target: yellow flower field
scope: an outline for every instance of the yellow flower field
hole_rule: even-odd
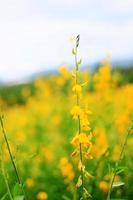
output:
[[[109,62],[105,60],[94,74],[90,74],[89,71],[78,70],[79,82],[75,82],[75,71],[69,69],[65,66],[60,67],[58,74],[52,74],[44,77],[40,77],[33,82],[35,93],[33,96],[28,86],[24,86],[21,91],[21,95],[25,100],[24,104],[14,103],[11,107],[1,98],[0,104],[4,117],[3,121],[11,152],[23,185],[23,189],[17,183],[17,179],[1,129],[0,134],[0,147],[1,145],[0,158],[1,169],[0,176],[0,199],[10,199],[7,184],[13,200],[20,200],[24,199],[33,200],[43,200],[47,199],[52,200],[57,200],[62,199],[67,200],[90,199],[98,200],[103,199],[107,199],[111,179],[115,170],[115,166],[120,157],[121,150],[127,130],[132,125],[133,109],[133,84],[129,84],[119,85],[119,77],[112,74]],[[133,153],[132,155],[133,138],[131,130],[124,148],[123,155],[119,163],[115,177],[111,194],[111,199],[126,199],[131,200],[133,197]],[[85,197],[80,197],[83,181],[80,175],[81,171],[84,173],[84,189]],[[78,135],[78,128],[77,119],[80,115],[80,124],[82,131]],[[82,164],[79,158],[79,144],[82,148]],[[80,106],[76,101],[76,95],[80,100]],[[25,199],[23,196],[23,190],[25,193]]]

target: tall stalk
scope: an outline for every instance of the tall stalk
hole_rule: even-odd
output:
[[[120,162],[121,162],[123,157],[125,148],[127,143],[128,138],[130,133],[133,128],[133,124],[130,124],[132,125],[128,128],[126,133],[125,136],[123,143],[121,146],[120,156],[119,157],[118,161],[117,161],[115,166],[114,171],[110,184],[108,193],[107,198],[107,200],[110,200],[110,198],[112,190],[116,175],[117,175],[117,171],[119,166],[120,166]]]
[[[3,116],[0,115],[0,122],[2,130],[3,135],[4,137],[5,143],[6,141],[7,148],[10,158],[12,165],[14,169],[14,173],[15,172],[18,183],[19,184],[24,196],[24,200],[26,200],[26,198],[25,191],[24,191],[22,182],[18,171],[17,167],[13,158],[13,157],[9,143],[7,138],[6,133],[4,126],[3,120]]]
[[[78,78],[79,70],[79,65],[77,57],[77,51],[78,49],[80,36],[78,35],[76,38],[76,45],[74,51],[76,52],[74,53],[75,59],[75,72],[76,70],[75,77],[75,84],[78,85],[79,83],[79,76]],[[82,194],[82,198],[83,198],[84,188],[84,179],[83,164],[83,158],[82,149],[82,145],[80,142],[79,147],[80,154],[79,152],[80,157],[81,169],[81,177],[82,183],[81,188],[82,186],[82,192],[81,190]],[[81,122],[80,115],[78,115],[78,132],[79,136],[81,132]],[[80,100],[79,95],[80,94],[76,93],[76,105],[79,106],[80,106]]]

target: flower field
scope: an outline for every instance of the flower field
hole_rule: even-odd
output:
[[[19,92],[12,94],[11,98],[7,100],[0,99],[1,112],[5,115],[1,117],[13,159],[21,180],[22,184],[18,184],[18,180],[12,164],[6,142],[4,138],[2,128],[0,131],[0,190],[0,200],[7,200],[11,199],[18,200],[26,199],[27,200],[43,200],[47,199],[52,200],[57,200],[62,199],[67,200],[90,199],[98,200],[115,199],[125,199],[129,200],[133,199],[133,156],[132,152],[133,146],[132,124],[133,110],[133,83],[119,84],[122,79],[119,73],[112,73],[109,61],[105,60],[94,74],[90,74],[88,70],[80,70],[80,65],[78,71],[70,70],[65,66],[61,66],[57,74],[53,74],[35,79],[32,83],[32,88],[27,84],[20,88]],[[110,187],[112,177],[114,177],[112,187]],[[126,132],[129,132],[128,137],[125,141]],[[17,98],[23,100],[22,102],[15,101]],[[74,80],[78,77],[78,83]]]

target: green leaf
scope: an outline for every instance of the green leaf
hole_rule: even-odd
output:
[[[21,194],[19,193],[21,192],[20,189],[20,185],[17,183],[16,183],[13,189],[13,197],[15,197]]]
[[[4,195],[1,199],[0,197],[0,200],[5,200],[6,196],[7,198],[8,193],[7,193],[5,194]]]
[[[18,196],[17,196],[13,199],[16,200],[24,200],[24,196],[22,195]]]
[[[64,195],[61,197],[65,200],[72,200],[69,198],[65,195]]]
[[[119,167],[117,169],[117,173],[115,174],[119,174],[127,170],[128,168],[124,166]]]
[[[125,171],[125,169],[120,169],[122,170],[118,170],[116,173],[117,175]]]
[[[122,182],[114,182],[113,185],[113,187],[119,187],[124,185],[126,183]]]

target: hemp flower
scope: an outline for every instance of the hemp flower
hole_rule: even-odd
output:
[[[49,197],[48,196],[46,192],[39,192],[37,195],[37,199],[40,200],[45,200]]]
[[[101,190],[106,193],[107,191],[108,193],[109,186],[107,182],[103,181],[102,180],[99,184],[99,186],[100,190]]]
[[[85,133],[81,133],[79,134],[78,134],[72,139],[71,143],[75,146],[79,146],[79,144],[83,144],[81,145],[86,146],[90,147],[91,143],[89,135],[88,137]]]
[[[79,84],[75,84],[72,89],[73,92],[79,95],[80,93],[81,95],[82,89],[82,88]]]
[[[71,109],[71,114],[75,120],[76,118],[77,120],[78,116],[80,116],[81,112],[81,108],[77,105],[75,106]]]

